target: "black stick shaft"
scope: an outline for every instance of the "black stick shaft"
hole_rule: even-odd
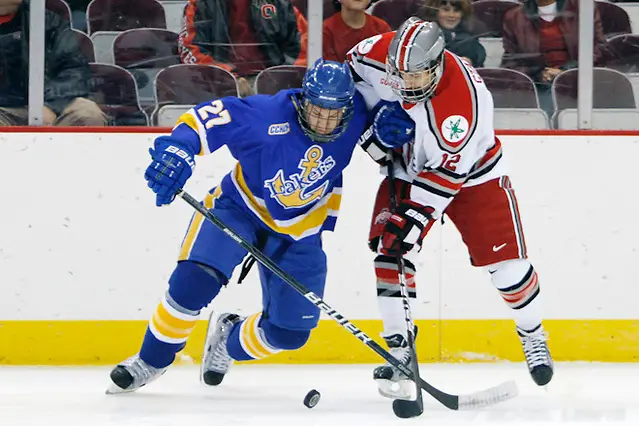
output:
[[[407,330],[407,341],[411,355],[411,367],[414,372],[415,377],[419,377],[419,365],[416,352],[415,341],[414,324],[411,313],[408,291],[406,280],[404,260],[401,251],[401,242],[398,242],[397,247],[396,260],[398,267],[398,275],[401,295]],[[395,187],[394,167],[392,155],[387,165],[391,207],[394,214],[399,204],[397,198]],[[416,381],[417,393],[416,402],[419,406],[420,412],[423,411],[423,401],[420,386]]]
[[[188,193],[181,189],[176,194],[245,249],[259,262],[279,277],[299,293],[337,322],[381,357],[396,368],[410,379],[414,381],[434,398],[448,408],[455,410],[459,409],[459,396],[451,395],[441,391],[422,379],[410,369],[399,361],[355,325],[329,305],[320,297],[300,283],[249,242],[230,228]]]

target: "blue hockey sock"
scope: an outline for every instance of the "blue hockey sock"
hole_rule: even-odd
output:
[[[243,361],[259,359],[275,354],[283,350],[292,350],[300,348],[306,343],[310,334],[310,330],[290,330],[281,328],[272,324],[266,319],[262,319],[262,313],[257,313],[247,318],[243,321],[235,325],[230,334],[227,343],[227,351],[232,358],[239,361]]]

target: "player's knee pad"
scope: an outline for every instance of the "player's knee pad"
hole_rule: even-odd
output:
[[[378,255],[374,261],[375,271],[377,286],[377,295],[383,297],[400,297],[401,294],[399,284],[399,270],[396,258],[393,256]],[[415,280],[414,278],[416,269],[413,263],[409,260],[404,258],[404,271],[407,287],[409,297],[416,298]]]
[[[168,294],[172,300],[180,306],[191,311],[198,311],[210,303],[218,294],[222,286],[226,284],[227,280],[220,272],[215,269],[208,266],[191,261],[181,261],[176,267],[169,280],[169,287]]]
[[[512,259],[489,265],[486,267],[491,275],[492,282],[499,291],[502,297],[509,307],[516,309],[520,309],[531,303],[537,296],[540,290],[538,278],[537,274],[533,267],[527,259]]]
[[[263,330],[265,338],[271,346],[279,349],[288,350],[293,350],[298,349],[305,345],[310,336],[310,330],[294,330],[281,328],[269,322],[267,318],[261,321],[260,327]]]

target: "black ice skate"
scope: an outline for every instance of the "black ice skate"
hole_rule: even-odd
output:
[[[207,385],[214,386],[219,385],[233,362],[233,360],[228,354],[226,345],[230,332],[234,325],[242,321],[244,319],[236,314],[226,313],[220,315],[217,321],[213,322],[214,313],[212,312],[209,318],[206,341],[204,347],[201,369],[201,381]]]
[[[163,368],[159,369],[151,366],[145,362],[137,354],[127,359],[119,364],[111,371],[110,376],[112,383],[106,391],[107,394],[115,394],[132,392],[151,382],[161,376],[165,372],[167,368]]]
[[[395,367],[387,363],[386,364],[375,368],[373,373],[373,377],[377,384],[379,393],[386,398],[395,399],[415,400],[416,396],[416,388],[414,382],[408,378]],[[389,348],[389,353],[405,365],[409,365],[411,361],[411,353],[406,339],[400,334],[395,334],[384,338]]]
[[[550,382],[553,376],[554,368],[554,364],[547,345],[547,339],[543,328],[540,324],[537,328],[531,331],[526,331],[518,327],[517,332],[521,340],[528,368],[533,381],[540,386],[545,386]]]

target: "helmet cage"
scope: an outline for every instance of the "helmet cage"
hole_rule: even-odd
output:
[[[333,108],[322,102],[315,102],[302,95],[299,98],[295,97],[295,103],[299,124],[303,131],[308,137],[317,142],[329,142],[338,138],[347,130],[348,124],[354,112],[353,103],[351,98],[343,107]],[[326,131],[333,126],[332,120],[335,122],[334,127],[330,132]]]
[[[386,69],[387,77],[391,85],[393,92],[405,102],[416,103],[424,101],[433,96],[443,74],[444,62],[444,50],[443,50],[436,59],[425,64],[417,70],[400,71],[391,60],[386,60]],[[413,45],[411,49],[420,49],[420,46]],[[415,84],[419,82],[422,84]]]

